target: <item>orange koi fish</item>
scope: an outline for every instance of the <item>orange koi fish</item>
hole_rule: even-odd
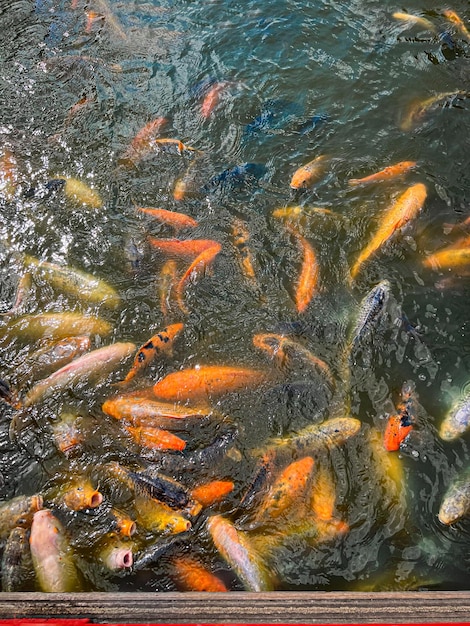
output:
[[[239,261],[243,274],[250,283],[256,283],[256,277],[253,265],[253,256],[247,244],[249,240],[250,236],[247,228],[243,221],[239,219],[235,219],[233,222],[231,227],[233,240],[237,253]]]
[[[402,161],[394,165],[389,166],[369,176],[358,179],[350,179],[347,183],[351,186],[380,182],[401,176],[417,165],[417,161]]]
[[[119,164],[125,164],[129,161],[134,166],[152,151],[152,143],[160,133],[161,129],[168,122],[167,118],[162,117],[158,117],[149,122],[140,129],[131,142],[129,147],[119,159]]]
[[[191,419],[199,419],[205,417],[209,414],[207,407],[203,407],[199,408],[195,407],[191,408],[170,403],[164,403],[154,398],[144,396],[140,393],[129,395],[122,395],[107,399],[102,406],[102,412],[119,420],[125,420],[129,422],[134,426],[151,426],[168,429],[175,428],[179,422]]]
[[[181,278],[176,287],[175,293],[177,302],[179,307],[183,313],[188,314],[189,312],[183,301],[183,294],[187,281],[194,273],[197,275],[204,272],[209,265],[215,258],[222,248],[221,244],[217,243],[216,244],[202,251],[191,264]]]
[[[163,138],[159,139],[155,139],[151,142],[151,146],[154,150],[159,151],[175,151],[180,154],[185,151],[197,152],[200,153],[200,151],[192,147],[185,144],[179,139],[167,138]]]
[[[316,369],[319,369],[322,374],[327,380],[331,387],[335,387],[335,381],[330,368],[325,362],[314,355],[307,349],[298,342],[281,335],[270,333],[263,333],[253,336],[253,342],[254,346],[265,351],[278,361],[281,365],[285,365],[289,358],[287,353],[290,349],[296,354],[301,356],[304,361],[311,365]]]
[[[384,435],[384,445],[386,450],[391,451],[399,450],[401,444],[412,430],[413,426],[407,413],[390,416],[389,420],[388,420]]]
[[[155,396],[168,401],[206,401],[221,395],[245,389],[255,388],[267,380],[266,373],[261,370],[234,366],[212,365],[207,365],[180,370],[169,374],[155,384],[153,388]]]
[[[293,189],[305,189],[311,186],[323,176],[326,168],[326,155],[320,155],[295,171],[290,182],[290,187]]]
[[[470,263],[470,237],[463,237],[450,246],[447,246],[428,256],[423,261],[423,265],[436,270],[440,268],[444,268],[448,269],[452,268],[456,268]]]
[[[145,427],[137,427],[125,426],[126,429],[131,435],[137,444],[146,448],[158,450],[174,450],[181,451],[185,449],[186,443],[184,440],[170,432],[159,428],[149,426]]]
[[[462,20],[454,11],[450,10],[445,10],[443,13],[444,17],[450,21],[457,26],[457,28],[463,37],[469,41],[470,41],[470,33]]]
[[[405,384],[402,391],[403,402],[397,408],[397,414],[391,416],[388,420],[384,434],[384,446],[387,451],[394,451],[399,450],[401,444],[413,429],[412,408],[413,399],[411,386]]]
[[[215,108],[219,102],[221,93],[226,86],[226,82],[218,82],[212,86],[205,96],[201,106],[201,113],[202,117],[206,119],[209,118]]]
[[[224,499],[226,495],[232,492],[234,488],[234,483],[231,481],[222,481],[218,480],[200,485],[191,491],[191,497],[202,505],[206,507],[210,506]]]
[[[291,463],[284,469],[269,490],[262,502],[256,516],[256,522],[262,522],[276,519],[287,513],[289,509],[298,508],[302,506],[302,501],[305,495],[305,491],[315,462],[311,456],[307,456]]]
[[[32,289],[33,280],[31,272],[25,272],[19,280],[17,286],[15,300],[11,308],[7,311],[0,313],[0,316],[11,316],[16,314],[20,311],[23,304],[29,295]]]
[[[159,290],[160,310],[165,318],[169,315],[169,304],[171,300],[171,293],[177,282],[177,265],[174,259],[168,259],[162,267],[159,277]]]
[[[425,185],[420,182],[410,187],[402,194],[398,198],[394,203],[383,215],[380,227],[368,245],[363,249],[351,270],[351,280],[356,277],[363,263],[371,256],[399,229],[416,216],[418,212],[422,207],[426,198],[427,192]]]
[[[134,359],[133,365],[125,378],[120,384],[126,384],[131,380],[139,373],[143,371],[156,357],[162,354],[171,355],[174,341],[183,329],[184,325],[181,323],[177,323],[168,326],[158,333],[153,336],[144,344],[140,347]]]
[[[433,108],[434,108],[442,101],[453,96],[457,96],[464,92],[458,91],[439,93],[424,100],[420,100],[412,102],[402,119],[400,125],[400,129],[404,131],[409,131],[416,127],[422,120],[427,113]]]
[[[115,524],[115,532],[119,535],[126,537],[130,537],[134,535],[137,529],[136,522],[132,519],[125,513],[115,508],[111,508],[110,514]]]
[[[295,300],[297,311],[302,314],[309,304],[318,286],[319,274],[319,268],[317,259],[314,250],[308,241],[296,230],[291,226],[287,226],[292,235],[296,238],[302,250],[303,257],[300,275],[297,283],[295,295]]]
[[[141,207],[137,207],[137,210],[141,211],[141,212],[151,216],[163,223],[172,226],[177,230],[182,229],[180,228],[194,227],[198,226],[198,222],[190,216],[174,211],[159,208]]]
[[[184,591],[207,592],[224,592],[228,591],[224,583],[217,577],[213,574],[195,558],[187,555],[175,557],[172,562],[172,569],[180,587]]]
[[[14,197],[18,182],[18,166],[17,161],[13,153],[9,148],[5,147],[0,157],[0,194],[4,196],[7,201],[9,201]]]
[[[97,13],[94,11],[88,11],[84,13],[86,16],[85,33],[89,34],[92,31],[94,23],[100,20],[100,21],[104,21],[105,18],[104,15]]]
[[[336,501],[336,488],[331,471],[320,465],[316,470],[312,485],[310,506],[311,510],[317,519],[324,521],[329,521],[333,519]]]
[[[161,253],[174,257],[187,259],[193,259],[201,254],[206,249],[219,244],[213,240],[203,239],[182,240],[178,239],[159,239],[152,237],[148,237],[149,244]]]
[[[395,12],[391,15],[396,19],[399,19],[412,25],[416,25],[428,30],[434,31],[436,30],[434,26],[430,21],[425,18],[406,13],[400,12]]]
[[[65,126],[68,126],[74,117],[81,111],[95,101],[95,98],[84,96],[78,100],[75,104],[71,106],[68,112],[67,116],[65,120]]]

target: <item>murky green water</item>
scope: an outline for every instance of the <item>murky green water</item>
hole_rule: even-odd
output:
[[[212,363],[268,368],[276,372],[276,384],[219,399],[215,404],[226,420],[206,423],[185,432],[189,451],[204,449],[226,425],[237,427],[236,450],[216,463],[178,476],[190,486],[209,478],[232,479],[236,488],[222,504],[211,507],[242,527],[244,512],[238,507],[256,468],[251,452],[272,437],[284,436],[330,416],[331,398],[322,378],[299,361],[282,370],[252,345],[255,333],[286,333],[329,364],[341,389],[343,375],[339,362],[360,300],[383,278],[392,283],[393,303],[386,332],[377,337],[369,365],[359,364],[351,372],[351,414],[364,424],[358,436],[326,455],[337,486],[336,516],[348,522],[349,533],[318,544],[294,533],[268,558],[276,589],[468,589],[469,524],[465,520],[447,529],[436,518],[445,489],[468,462],[468,436],[449,443],[437,436],[442,417],[470,380],[468,279],[463,272],[424,269],[423,257],[456,239],[447,225],[463,221],[470,212],[469,130],[470,44],[442,12],[450,7],[470,26],[467,2],[396,5],[390,2],[244,2],[84,2],[26,1],[0,5],[0,141],[18,161],[18,180],[13,194],[1,194],[1,269],[0,304],[4,312],[12,305],[21,271],[19,252],[89,272],[113,284],[123,300],[116,310],[86,305],[37,280],[23,312],[77,311],[101,315],[113,325],[111,337],[93,338],[95,347],[115,341],[133,341],[138,347],[169,322],[184,321],[185,327],[172,356],[150,367],[148,383],[178,369]],[[136,461],[141,452],[117,422],[101,413],[100,406],[129,367],[124,365],[106,381],[64,393],[30,410],[17,442],[10,442],[7,429],[14,410],[2,405],[0,470],[2,499],[43,490],[67,472],[89,471],[98,480],[102,460]],[[160,296],[162,259],[148,243],[148,237],[173,237],[173,229],[135,211],[134,205],[160,207],[191,215],[200,225],[177,236],[214,239],[223,245],[210,270],[187,286],[184,298],[190,314],[162,314]],[[111,576],[96,564],[97,536],[107,531],[106,516],[100,509],[73,514],[57,511],[70,536],[87,589],[170,590],[177,588],[171,567],[174,550],[144,571]],[[392,496],[387,480],[377,474],[367,441],[371,426],[383,431],[405,381],[414,381],[418,403],[415,428],[398,455],[403,474],[401,497]],[[374,232],[380,212],[412,183],[425,183],[428,197],[418,217],[366,262],[352,288],[348,282],[349,269]],[[299,229],[315,249],[320,267],[319,289],[304,313],[296,313],[294,294],[301,263],[299,246],[272,211],[295,204],[331,209],[341,217],[313,216],[302,219]],[[167,119],[160,136],[179,139],[204,154],[151,152],[133,167],[119,167],[119,160],[141,127],[159,116]],[[59,454],[51,439],[51,425],[64,407],[90,416],[83,453],[72,461]],[[175,552],[196,553],[234,589],[244,588],[211,543],[204,511]],[[60,189],[49,191],[46,183],[61,176],[79,179],[99,192],[104,206],[93,210],[73,203]],[[295,170],[322,153],[330,158],[326,175],[309,190],[297,194],[288,185]],[[408,177],[364,187],[349,187],[347,179],[362,177],[402,160],[418,161]],[[14,383],[15,369],[38,345],[15,338],[2,344],[1,378]],[[247,224],[257,286],[242,273],[231,233],[235,217]],[[402,125],[413,102],[456,91],[406,131]],[[229,178],[213,178],[244,162],[264,165],[265,173],[236,184]],[[201,114],[204,86],[212,82],[224,82],[218,103],[207,118]],[[179,201],[172,196],[176,181],[193,165],[193,193]],[[428,18],[435,30],[392,18],[394,10]],[[156,540],[141,531],[139,550]],[[88,103],[71,116],[70,108],[85,97]],[[87,29],[86,11],[99,15]]]

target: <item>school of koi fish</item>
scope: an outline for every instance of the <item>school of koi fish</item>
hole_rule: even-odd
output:
[[[20,479],[13,496],[0,503],[1,591],[69,592],[120,588],[217,592],[321,588],[323,577],[340,579],[339,567],[323,570],[334,550],[361,572],[364,534],[373,539],[377,553],[387,545],[393,565],[393,546],[426,551],[424,529],[415,529],[409,515],[414,495],[401,452],[413,453],[413,437],[438,450],[468,436],[470,429],[470,391],[456,398],[443,420],[435,421],[423,409],[413,380],[400,380],[396,396],[383,398],[377,381],[376,419],[365,418],[364,398],[370,390],[365,381],[378,362],[387,365],[387,346],[412,346],[431,362],[425,341],[407,319],[392,278],[363,280],[372,266],[401,243],[426,209],[431,187],[417,160],[403,160],[338,181],[343,193],[384,189],[382,207],[363,227],[363,239],[346,243],[353,221],[338,209],[303,202],[335,164],[333,154],[306,155],[284,183],[293,201],[271,210],[270,221],[285,247],[281,260],[292,267],[284,308],[290,322],[267,324],[253,334],[241,328],[239,360],[224,357],[223,334],[197,338],[197,322],[226,262],[224,282],[238,275],[254,307],[269,310],[271,290],[262,281],[263,241],[256,241],[242,212],[232,217],[219,237],[204,225],[204,211],[211,211],[210,197],[251,186],[262,192],[267,166],[248,162],[211,175],[206,152],[170,135],[171,120],[161,115],[145,122],[111,165],[116,180],[131,180],[154,159],[181,163],[166,206],[147,206],[137,200],[128,209],[139,229],[117,244],[131,280],[138,285],[143,267],[154,273],[154,314],[147,329],[122,324],[130,301],[126,290],[90,271],[34,255],[24,242],[19,246],[2,230],[1,244],[17,278],[10,304],[0,315],[2,362],[0,388],[7,445],[33,465],[39,485],[35,493],[22,492]],[[55,173],[42,183],[25,170],[14,142],[4,138],[0,156],[0,195],[6,217],[21,196],[37,202],[55,199],[100,221],[107,206],[104,194],[83,177]],[[423,272],[466,275],[470,261],[470,217],[447,227],[451,243],[429,252],[420,260]],[[460,531],[470,513],[470,464],[466,462],[442,491],[434,523]],[[352,247],[339,281],[349,303],[346,307],[332,295],[334,314],[316,305],[328,292],[323,256],[314,243],[326,233]],[[450,33],[462,48],[470,45],[470,33],[462,19],[449,8],[433,20],[397,11],[389,19],[435,34]],[[108,27],[114,38],[126,41],[127,35],[107,0],[93,0],[90,5],[73,0],[70,9],[82,17],[84,34]],[[403,109],[399,131],[409,133],[441,109],[469,96],[463,89],[415,101]],[[364,578],[353,587],[360,590],[428,588],[436,584],[427,566],[423,575],[390,568],[386,580]],[[228,90],[238,88],[230,81],[207,78],[193,88],[203,121],[215,116]],[[281,124],[279,110],[273,104],[243,130],[248,137]],[[87,95],[64,113],[63,133],[95,103]],[[307,132],[329,122],[326,115],[299,121],[294,132]],[[192,350],[198,341],[211,343],[211,359],[184,351],[190,335]],[[275,407],[283,405],[296,415],[294,427],[276,421]],[[347,464],[353,464],[363,483],[354,485],[348,478]],[[266,405],[266,424],[251,423],[248,414],[261,412]],[[309,312],[317,327],[301,325]],[[50,138],[50,146],[63,141],[61,133]]]

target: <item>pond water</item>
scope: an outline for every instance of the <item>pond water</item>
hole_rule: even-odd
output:
[[[113,286],[121,301],[113,308],[58,287],[36,272],[15,317],[72,311],[102,318],[111,325],[111,332],[91,335],[93,349],[117,342],[133,342],[137,348],[170,323],[185,324],[171,354],[153,361],[134,388],[148,387],[171,372],[211,364],[263,369],[270,381],[211,399],[213,414],[178,431],[187,446],[184,452],[150,452],[131,439],[122,424],[100,410],[104,401],[115,394],[132,361],[122,361],[106,376],[58,392],[24,410],[2,404],[0,447],[1,499],[39,492],[62,524],[72,547],[82,590],[167,591],[186,588],[174,565],[184,555],[194,556],[234,591],[250,587],[243,575],[214,543],[206,520],[219,514],[250,541],[251,558],[272,573],[267,588],[282,590],[331,590],[468,589],[469,520],[446,526],[437,517],[445,492],[469,464],[468,435],[447,442],[439,436],[440,423],[470,382],[469,268],[424,267],[425,257],[469,234],[461,224],[470,215],[470,36],[444,13],[452,9],[470,29],[469,3],[410,2],[399,6],[389,1],[282,0],[266,3],[223,1],[0,1],[0,12],[1,279],[0,308],[9,311],[24,273],[24,255],[91,274]],[[109,510],[114,505],[135,517],[134,504],[102,470],[113,460],[136,471],[152,464],[190,489],[211,479],[234,481],[231,494],[191,518],[192,527],[146,566],[114,572],[107,570],[97,556],[110,531]],[[270,439],[287,437],[340,412],[361,421],[361,431],[341,445],[311,450],[315,465],[327,469],[335,487],[334,516],[348,528],[326,537],[302,526],[293,509],[305,510],[305,495],[290,505],[284,521],[255,524],[261,501],[283,468],[299,458],[295,452],[252,490],[259,466],[256,451],[265,450]],[[150,239],[212,239],[222,247],[205,268],[184,282],[184,307],[165,297],[164,254],[159,253]],[[418,214],[372,253],[351,282],[350,269],[383,221],[383,213],[408,187],[423,183],[427,194]],[[3,332],[0,377],[23,397],[38,376],[27,358],[43,344],[19,331]],[[358,359],[345,357],[363,298],[383,279],[391,286],[384,320],[372,326]],[[398,451],[373,453],[369,438],[380,435],[402,400],[402,386],[413,385],[412,430]],[[77,512],[69,510],[50,494],[77,475],[90,477],[105,498],[99,507]],[[81,415],[85,436],[77,453],[62,454],[53,440],[53,426],[64,412]],[[319,281],[304,310],[299,311],[295,301],[306,239],[318,262]],[[254,345],[253,336],[263,333],[285,336],[295,344],[285,364]],[[324,154],[327,168],[313,185],[301,190],[289,186],[296,169]],[[417,163],[406,175],[365,186],[347,183],[404,160]],[[138,525],[132,543],[135,561],[169,539]],[[198,225],[177,230],[135,207],[161,208],[193,217]],[[65,182],[79,181],[100,195],[97,209],[75,198]],[[152,141],[131,144],[142,127],[164,117]],[[334,383],[307,359],[302,348],[327,364]],[[278,218],[275,210],[300,206],[298,217]],[[428,21],[415,22],[392,15],[404,11]],[[155,138],[179,139],[185,146],[157,144]],[[183,178],[187,191],[179,199],[174,186]],[[30,574],[23,589],[40,588]],[[20,424],[14,437],[9,436],[11,419]],[[176,263],[183,274],[193,257]],[[234,227],[244,230],[237,246]],[[199,460],[173,463],[167,457]],[[202,454],[215,441],[216,453]]]

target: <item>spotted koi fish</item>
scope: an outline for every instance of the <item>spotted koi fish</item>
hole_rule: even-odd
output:
[[[144,369],[160,354],[171,354],[174,341],[183,329],[184,325],[181,323],[177,323],[168,326],[156,334],[140,347],[136,355],[132,366],[128,374],[120,384],[124,385],[128,383],[139,373]]]

